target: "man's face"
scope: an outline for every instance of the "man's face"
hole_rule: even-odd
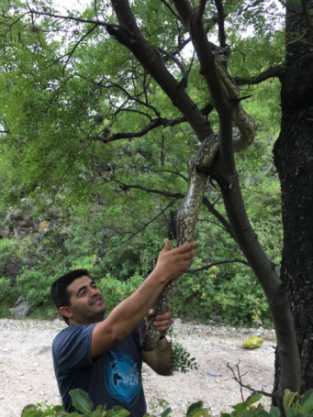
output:
[[[105,304],[101,294],[94,281],[88,276],[83,276],[76,279],[67,287],[70,302],[69,306],[60,307],[60,311],[62,315],[69,319],[69,322],[75,324],[87,324],[99,321],[103,319],[105,311]]]

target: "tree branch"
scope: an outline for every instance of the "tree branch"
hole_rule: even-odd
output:
[[[215,0],[215,4],[217,11],[218,28],[219,42],[221,47],[224,48],[226,45],[226,41],[225,22],[225,14],[224,10],[223,1],[221,0]]]
[[[237,242],[237,240],[233,229],[231,225],[227,220],[219,211],[215,209],[214,205],[211,203],[207,197],[203,197],[202,202],[207,208],[209,212],[215,216],[217,220],[221,223],[224,228],[233,239]]]
[[[121,181],[114,179],[113,182],[114,182],[120,186],[120,187],[123,191],[127,191],[131,189],[135,189],[149,193],[154,194],[160,195],[166,197],[177,199],[180,199],[184,197],[184,194],[170,191],[166,191],[152,188],[145,187],[141,185],[137,184],[126,184]]]
[[[249,78],[241,77],[234,77],[233,79],[237,85],[251,85],[258,84],[271,78],[276,78],[276,77],[280,79],[283,76],[285,69],[284,65],[280,64],[282,65],[277,65],[269,68],[257,75]]]
[[[143,91],[134,95],[130,94],[128,90],[125,89],[122,85],[104,77],[99,81],[95,81],[89,78],[78,73],[75,73],[75,75],[93,84],[97,88],[102,89],[100,88],[107,89],[116,89],[121,91],[128,99],[124,102],[132,101],[138,104],[143,107],[145,107],[153,112],[158,117],[160,117],[160,113],[157,108],[156,108],[148,102],[146,87],[147,88],[144,84]],[[153,120],[151,115],[137,109],[123,108],[121,104],[118,108],[117,113],[124,111],[131,111],[136,112],[146,117],[151,121]],[[144,96],[144,101],[139,97]],[[111,103],[112,107],[114,105]]]
[[[123,246],[139,234],[141,233],[150,225],[155,221],[169,209],[175,202],[176,201],[172,201],[164,207],[160,212],[147,222],[142,225],[139,229],[125,240],[126,241],[120,242],[122,243],[118,246]]]
[[[187,0],[180,0],[176,1],[174,0],[173,2],[175,5],[175,7],[181,19],[181,20],[188,30],[189,30],[190,24],[190,18],[192,14],[193,10],[191,5],[189,1]]]
[[[235,364],[235,370],[228,362],[227,364],[227,368],[232,372],[233,378],[240,386],[240,389],[242,401],[245,401],[242,388],[244,388],[248,390],[253,393],[258,393],[262,394],[262,395],[273,399],[273,394],[266,392],[262,390],[255,389],[248,385],[243,383],[241,378],[245,375],[241,373],[240,369],[239,364]]]
[[[171,127],[187,122],[186,117],[182,116],[175,119],[168,119],[160,117],[154,119],[144,127],[140,130],[136,132],[121,132],[110,135],[107,131],[105,131],[94,137],[93,136],[93,140],[99,141],[104,143],[108,143],[119,140],[126,139],[132,140],[130,139],[138,138],[143,136],[154,129],[161,127]],[[202,114],[207,115],[213,108],[210,104],[202,109]]]
[[[74,54],[76,50],[83,41],[99,26],[95,24],[77,41],[72,49],[66,54],[65,54],[57,59],[55,62],[60,61],[64,58],[67,57],[63,67],[63,72],[65,72],[65,70],[70,60]]]
[[[161,4],[162,2],[168,9],[177,20],[180,20],[180,17],[171,6],[166,0],[161,0]]]
[[[211,133],[211,129],[206,118],[203,117],[197,106],[167,69],[164,64],[158,51],[154,48],[146,41],[136,25],[135,20],[130,8],[128,0],[110,0],[115,11],[121,28],[112,27],[108,27],[108,32],[131,51],[142,65],[152,76],[170,98],[174,104],[186,118],[196,133],[199,139],[203,140]]]
[[[238,259],[232,259],[234,260],[230,260],[218,261],[207,264],[199,268],[195,269],[191,269],[187,272],[192,273],[197,273],[211,268],[218,265],[234,263],[240,263],[245,265],[246,266],[250,267],[250,265],[246,261]]]
[[[97,19],[96,20],[92,19],[88,19],[75,16],[63,15],[57,13],[53,13],[46,10],[44,11],[37,10],[32,8],[29,8],[29,13],[32,14],[40,16],[55,18],[55,19],[59,19],[67,21],[73,21],[79,23],[86,23],[104,27],[106,28],[109,26],[114,26],[109,24],[104,21]]]

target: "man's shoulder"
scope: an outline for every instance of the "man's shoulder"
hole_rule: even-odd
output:
[[[94,324],[89,325],[71,325],[59,332],[54,339],[52,345],[53,362],[57,373],[67,373],[74,369],[78,369],[92,365],[91,346],[92,331]]]
[[[80,338],[89,337],[91,333],[94,326],[94,324],[88,325],[70,325],[60,331],[54,338],[52,344],[52,348],[54,353],[57,353],[62,347],[63,346],[69,343],[75,339]]]

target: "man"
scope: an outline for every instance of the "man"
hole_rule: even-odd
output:
[[[76,387],[87,391],[94,405],[103,404],[109,408],[119,405],[129,410],[131,417],[142,417],[147,410],[141,380],[141,368],[143,360],[159,374],[166,375],[171,374],[171,345],[163,335],[155,350],[147,352],[142,350],[144,334],[143,320],[157,300],[164,287],[184,273],[189,268],[194,255],[195,243],[187,243],[173,249],[169,241],[167,241],[158,258],[155,268],[139,287],[127,298],[115,307],[105,319],[105,305],[99,290],[86,270],[75,270],[64,275],[54,282],[51,288],[51,294],[59,313],[69,325],[55,337],[53,344],[53,356],[55,372],[63,404],[66,410],[71,410],[69,391]],[[166,332],[171,322],[171,313],[165,313],[155,317],[154,326],[162,332]]]

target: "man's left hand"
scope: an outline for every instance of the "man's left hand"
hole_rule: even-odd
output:
[[[173,323],[172,316],[170,312],[166,312],[156,316],[153,322],[154,327],[160,332],[162,333],[166,333],[172,324]]]

